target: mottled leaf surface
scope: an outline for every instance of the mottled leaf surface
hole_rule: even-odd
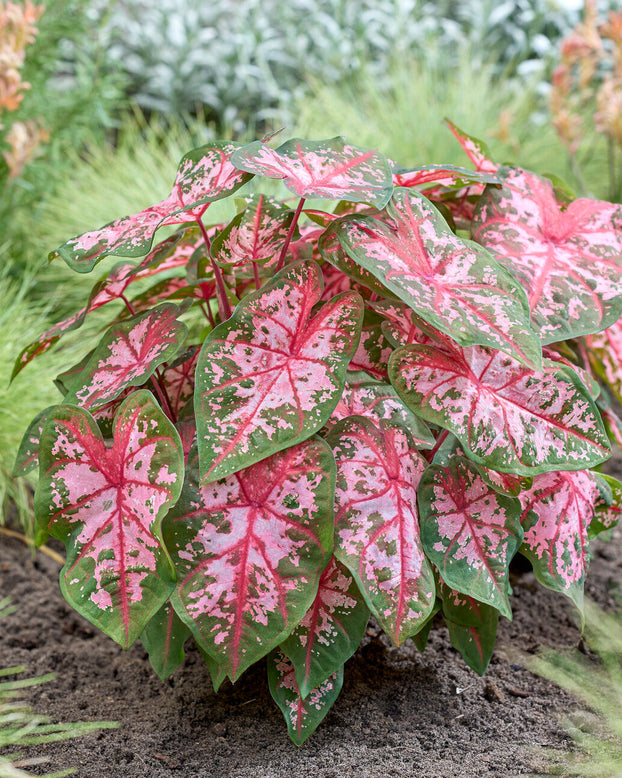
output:
[[[205,482],[220,478],[305,439],[321,428],[333,412],[345,384],[346,370],[358,341],[362,316],[362,301],[358,294],[350,292],[338,296],[315,311],[311,311],[322,295],[321,272],[315,263],[297,263],[286,267],[258,292],[248,295],[238,306],[230,319],[214,329],[205,340],[197,365],[195,403],[202,475]]]
[[[539,340],[529,326],[529,309],[525,295],[519,284],[480,246],[455,236],[435,207],[422,195],[410,189],[397,189],[386,210],[392,224],[361,216],[344,217],[329,228],[336,231],[340,243],[349,256],[382,282],[388,289],[434,327],[463,345],[479,344],[500,349],[531,365],[539,365],[541,352]]]
[[[179,307],[170,303],[164,303],[155,308],[111,327],[104,336],[82,369],[71,378],[64,381],[67,392],[64,402],[77,404],[88,409],[94,409],[111,401],[129,386],[143,385],[159,365],[173,358],[179,350],[187,334],[186,326],[178,321]]]
[[[622,322],[619,320],[601,332],[591,335],[587,338],[588,352],[590,362],[595,372],[600,375],[619,402],[622,402]]]
[[[483,184],[500,182],[495,173],[474,171],[457,166],[433,164],[421,167],[406,168],[393,163],[392,167],[394,187],[413,187],[434,184],[445,187],[463,187],[474,183]]]
[[[145,627],[140,637],[142,643],[149,656],[150,663],[160,679],[165,681],[183,662],[185,657],[184,650],[184,643],[189,638],[191,633],[188,627],[179,619],[172,606],[171,601],[167,600],[157,613],[150,620]]]
[[[304,616],[316,596],[320,575],[330,560],[334,479],[334,462],[329,448],[320,439],[313,439],[268,458],[253,466],[213,483],[200,487],[196,454],[188,463],[186,483],[182,497],[166,519],[165,538],[178,574],[179,583],[172,598],[177,613],[191,629],[196,640],[224,670],[234,682],[247,668],[281,642]]]
[[[329,140],[315,141],[291,139],[274,150],[259,141],[254,142],[235,152],[232,158],[233,163],[242,170],[271,178],[282,178],[288,189],[303,198],[315,198],[345,200],[369,203],[382,209],[390,197],[393,189],[391,171],[387,160],[380,152],[357,147],[348,143],[340,136]]]
[[[525,529],[525,536],[521,552],[531,560],[536,578],[549,588],[567,595],[581,611],[583,600],[583,585],[589,558],[587,529],[593,517],[595,506],[600,494],[595,476],[588,470],[576,472],[560,472],[543,474],[535,477],[531,489],[519,495],[523,511],[521,520]]]
[[[528,296],[533,322],[544,344],[599,331],[614,323],[622,312],[622,208],[618,205],[584,198],[575,200],[564,211],[555,199],[552,183],[518,167],[502,170],[503,184],[502,188],[490,187],[483,196],[473,219],[473,236],[476,241],[487,247],[523,286]]]
[[[180,494],[184,471],[183,454],[177,431],[160,410],[149,392],[142,390],[133,394],[120,408],[115,419],[113,446],[108,450],[92,416],[81,408],[61,404],[49,417],[42,434],[40,450],[40,479],[34,499],[38,527],[66,543],[67,561],[61,573],[61,588],[67,601],[89,620],[124,647],[130,646],[167,599],[174,585],[175,575],[160,535],[160,521]]]
[[[335,500],[335,556],[352,572],[370,608],[394,643],[398,645],[419,630],[433,607],[435,590],[432,572],[421,545],[417,511],[416,490],[426,464],[415,448],[408,434],[403,428],[385,425],[380,430],[366,419],[354,418],[341,421],[327,438],[333,447],[337,466],[337,482]]]
[[[450,130],[477,171],[485,172],[495,174],[498,169],[498,165],[493,162],[488,146],[481,140],[464,132],[449,120],[445,119],[445,124]]]
[[[509,601],[509,564],[522,542],[523,532],[520,521],[521,507],[518,499],[499,494],[483,479],[476,465],[468,460],[456,456],[445,466],[430,465],[422,476],[418,490],[418,499],[422,543],[428,557],[438,569],[444,581],[449,587],[495,607],[504,615],[511,619],[511,609]]]
[[[307,697],[315,687],[319,687],[327,678],[339,670],[358,648],[369,620],[369,610],[350,572],[333,557],[326,570],[322,573],[316,598],[300,623],[280,647],[293,664],[299,692],[303,698]]]
[[[320,724],[339,695],[343,682],[343,667],[329,677],[316,688],[310,691],[304,699],[299,691],[293,664],[278,648],[268,657],[268,678],[270,691],[274,700],[284,715],[291,740],[297,745],[302,745]]]
[[[46,408],[36,415],[29,425],[21,441],[14,466],[13,477],[18,477],[27,475],[38,467],[38,461],[40,438],[47,419],[57,406],[53,405]]]
[[[600,494],[594,505],[594,516],[588,527],[588,534],[591,539],[602,532],[606,532],[618,524],[622,515],[622,482],[611,476],[600,473],[593,473],[601,487]],[[602,488],[604,482],[605,489]]]
[[[557,469],[578,470],[598,464],[610,456],[610,447],[596,406],[574,371],[545,360],[543,371],[533,371],[503,353],[479,347],[456,349],[452,353],[429,346],[412,345],[398,349],[391,358],[389,368],[391,381],[398,393],[416,414],[449,430],[457,437],[470,458],[494,470],[530,475]]]

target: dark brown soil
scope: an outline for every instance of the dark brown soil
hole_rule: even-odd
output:
[[[79,778],[283,778],[315,776],[319,778],[376,778],[507,777],[546,770],[541,746],[568,749],[572,746],[558,719],[573,703],[563,691],[530,673],[516,658],[508,658],[504,645],[530,653],[544,645],[573,646],[581,639],[566,599],[537,585],[531,572],[513,575],[513,622],[501,619],[497,649],[486,677],[478,677],[452,648],[443,625],[434,629],[426,652],[420,654],[411,641],[396,649],[371,626],[361,648],[348,663],[342,694],[314,736],[300,749],[290,743],[283,720],[268,691],[263,662],[253,668],[233,687],[227,682],[216,696],[199,653],[188,644],[187,663],[164,684],[154,675],[140,643],[125,652],[68,608],[59,591],[57,564],[39,553],[35,561],[22,543],[0,535],[0,596],[10,595],[19,609],[0,623],[0,667],[24,664],[30,676],[56,671],[56,681],[30,690],[29,699],[37,711],[59,721],[115,719],[122,727],[47,746],[41,751],[50,758],[41,772],[77,766]],[[622,531],[618,529],[609,543],[597,542],[585,592],[603,606],[613,606],[612,593],[622,582]]]

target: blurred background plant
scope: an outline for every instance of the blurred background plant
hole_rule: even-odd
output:
[[[619,778],[622,774],[622,657],[620,651],[622,644],[622,612],[607,613],[593,603],[586,602],[586,630],[584,638],[587,648],[570,652],[550,651],[539,656],[523,659],[530,670],[556,683],[585,705],[590,710],[575,710],[565,718],[564,725],[575,742],[577,749],[571,757],[566,751],[550,751],[551,766],[548,775],[578,776],[582,778]]]

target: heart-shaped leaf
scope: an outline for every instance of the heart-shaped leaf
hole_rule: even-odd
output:
[[[380,430],[366,419],[356,417],[339,423],[327,438],[333,447],[337,466],[337,482],[335,500],[335,555],[352,573],[373,613],[397,646],[417,632],[424,623],[434,604],[435,590],[433,576],[420,541],[416,499],[416,490],[426,464],[415,448],[406,430],[383,423]]]
[[[195,401],[201,470],[204,482],[216,480],[307,438],[322,427],[334,410],[343,389],[347,367],[358,341],[362,317],[362,300],[357,293],[346,293],[338,296],[317,311],[311,311],[320,298],[322,289],[321,273],[316,263],[297,263],[286,267],[259,291],[249,295],[238,305],[230,319],[214,329],[205,339],[197,365]]]
[[[268,262],[280,252],[289,230],[294,212],[282,203],[259,193],[249,198],[245,210],[238,214],[212,242],[211,253],[218,264],[227,267],[234,267],[254,262],[263,264]]]
[[[517,167],[501,170],[503,187],[488,187],[473,218],[473,238],[488,248],[522,285],[527,293],[533,322],[545,344],[599,331],[614,323],[622,312],[622,209],[619,205],[588,199],[575,200],[564,211],[556,201],[551,182]]]
[[[452,645],[462,656],[467,665],[481,676],[487,671],[495,644],[499,613],[496,608],[480,602],[473,598],[455,591],[441,583],[442,607],[443,615],[447,624]]]
[[[316,598],[300,623],[280,647],[292,662],[300,695],[305,698],[335,672],[339,671],[345,662],[354,654],[360,643],[369,619],[369,610],[354,580],[348,570],[333,558],[321,577]]]
[[[232,163],[242,170],[271,178],[284,179],[285,186],[301,198],[317,198],[369,203],[380,209],[385,206],[393,190],[391,171],[387,160],[380,152],[357,147],[348,143],[341,136],[326,140],[314,141],[291,139],[274,150],[259,141],[251,143],[235,152],[232,158]]]
[[[520,521],[521,507],[519,500],[499,494],[483,479],[475,464],[463,458],[451,458],[447,466],[430,465],[422,476],[418,490],[418,500],[422,543],[428,557],[436,566],[445,583],[451,588],[495,607],[506,617],[511,618],[509,599],[509,564],[522,542],[523,532]]]
[[[77,404],[88,409],[94,409],[111,401],[129,386],[139,386],[145,383],[159,365],[171,359],[176,355],[187,335],[187,327],[177,320],[180,308],[170,303],[164,303],[155,308],[115,325],[108,330],[82,369],[71,378],[64,381],[67,392],[64,402]]]
[[[556,472],[535,476],[531,489],[518,495],[524,512],[521,518],[525,531],[524,542],[520,550],[532,563],[535,575],[544,586],[565,594],[582,610],[583,602],[583,585],[589,557],[587,529],[593,517],[595,506],[600,494],[595,476],[589,470],[574,472]]]
[[[529,365],[539,366],[541,352],[539,340],[529,326],[529,309],[525,295],[519,284],[480,247],[455,235],[435,207],[422,195],[411,189],[397,189],[386,211],[393,223],[385,223],[369,217],[347,216],[331,225],[348,256],[381,281],[383,285],[431,325],[463,345],[479,344],[500,349]]]
[[[144,256],[151,248],[153,237],[158,227],[195,221],[202,216],[208,204],[229,195],[249,180],[251,176],[242,172],[230,163],[232,153],[242,145],[231,142],[215,142],[193,150],[182,158],[171,194],[164,200],[136,214],[119,219],[98,230],[88,232],[71,239],[50,255],[51,260],[60,255],[71,268],[80,272],[88,272],[103,258],[110,255],[136,257]]]
[[[334,483],[334,463],[330,450],[322,440],[313,439],[268,458],[253,466],[221,480],[200,487],[196,454],[189,459],[185,489],[177,505],[165,521],[165,538],[179,576],[179,583],[172,598],[176,611],[192,631],[196,641],[211,655],[234,682],[248,667],[278,645],[304,616],[316,596],[320,575],[330,558],[332,531],[332,506]]]
[[[41,437],[40,456],[40,478],[35,497],[37,523],[42,530],[63,541],[67,550],[67,561],[61,573],[61,588],[67,601],[85,617],[125,648],[132,644],[167,599],[174,586],[175,575],[160,535],[160,521],[180,494],[184,471],[183,454],[177,431],[160,410],[149,392],[142,390],[133,394],[119,409],[114,424],[114,443],[108,450],[92,416],[81,408],[61,404],[48,418]]]
[[[413,345],[400,348],[392,355],[389,365],[391,382],[407,405],[422,418],[450,430],[458,439],[469,457],[493,470],[528,475],[559,469],[578,470],[598,464],[610,456],[609,443],[595,404],[573,370],[545,360],[543,371],[533,371],[503,353],[479,347],[455,348],[453,353],[428,346]]]
[[[313,690],[303,699],[298,688],[293,664],[278,648],[268,657],[268,678],[270,691],[274,700],[282,712],[286,722],[290,738],[297,745],[301,746],[320,724],[339,695],[343,682],[343,666]]]
[[[160,679],[165,680],[184,662],[184,643],[191,634],[189,628],[179,619],[172,606],[171,601],[167,600],[157,613],[150,620],[145,627],[140,637],[142,643],[149,656],[151,665]]]

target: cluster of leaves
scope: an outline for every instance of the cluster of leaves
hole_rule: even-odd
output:
[[[40,465],[35,501],[37,543],[51,535],[64,541],[68,553],[60,584],[69,603],[125,648],[140,637],[159,676],[166,677],[182,662],[184,641],[192,634],[208,665],[216,688],[267,655],[269,684],[295,742],[300,744],[323,718],[341,688],[344,663],[356,650],[371,612],[397,646],[412,636],[423,649],[434,615],[441,610],[454,645],[480,674],[490,661],[499,614],[511,618],[509,564],[518,550],[531,560],[538,580],[581,606],[590,537],[616,523],[622,484],[592,470],[610,456],[610,436],[620,440],[621,428],[596,377],[621,396],[622,209],[609,203],[569,197],[526,169],[496,166],[483,144],[448,124],[476,169],[436,165],[408,168],[337,138],[325,141],[289,140],[274,150],[268,139],[247,144],[214,141],[183,157],[170,196],[143,211],[71,239],[52,254],[79,272],[90,272],[105,256],[127,257],[96,284],[85,306],[26,347],[17,360],[15,374],[95,311],[110,305],[113,321],[92,350],[55,380],[64,398],[32,421],[18,455],[18,474]],[[254,177],[280,179],[295,198],[284,201],[240,189]],[[238,192],[238,213],[228,224],[206,224],[211,204]],[[154,233],[164,226],[178,229],[154,247]]]

